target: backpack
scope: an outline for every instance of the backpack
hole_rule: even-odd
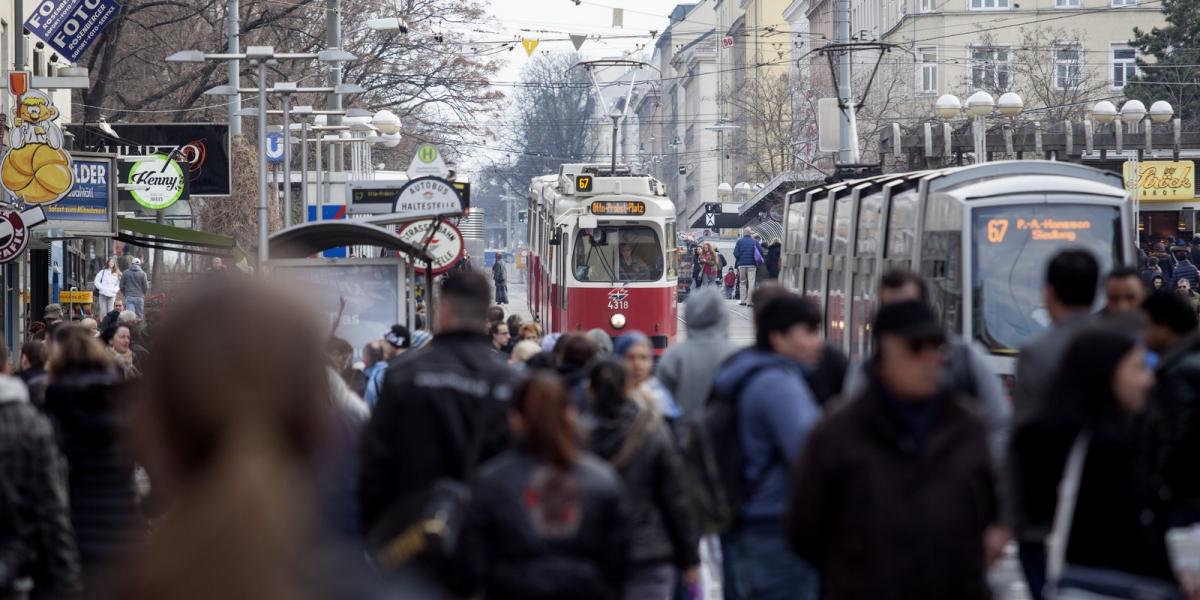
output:
[[[681,441],[687,494],[698,524],[704,533],[725,533],[737,524],[743,504],[758,488],[772,468],[767,468],[753,481],[743,485],[742,476],[745,459],[739,431],[739,399],[744,388],[760,371],[772,365],[762,365],[750,370],[727,396],[714,388],[699,417],[685,419],[682,428]]]

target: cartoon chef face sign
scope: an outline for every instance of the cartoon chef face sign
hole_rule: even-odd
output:
[[[74,182],[71,156],[63,148],[64,136],[56,121],[60,114],[51,97],[42,91],[29,89],[29,72],[15,72],[10,75],[9,90],[18,96],[9,133],[10,146],[0,163],[0,183],[7,192],[21,202],[34,205],[48,205],[57,202],[69,192]]]

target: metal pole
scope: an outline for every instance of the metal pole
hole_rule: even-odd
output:
[[[290,123],[290,94],[283,94],[282,101],[284,138],[283,161],[284,195],[285,212],[284,219],[284,227],[291,227],[293,207],[291,190],[292,186],[291,176]]]
[[[240,53],[240,45],[239,0],[227,0],[227,52],[235,55]],[[242,135],[241,117],[241,102],[240,93],[229,97],[228,114],[228,120],[230,135],[235,137]],[[239,88],[240,76],[240,60],[235,58],[228,62],[228,84],[235,89]]]
[[[324,175],[322,171],[322,131],[318,129],[315,143],[316,147],[315,168],[315,195],[316,199],[315,204],[315,221],[319,221],[323,220],[323,196],[322,183]]]
[[[613,125],[612,142],[611,175],[616,176],[617,154],[619,116],[612,116]]]
[[[855,109],[851,91],[851,56],[849,51],[839,51],[837,68],[838,96],[841,109],[838,163],[852,164],[857,162],[857,138],[852,119],[852,114]],[[835,0],[835,21],[834,44],[848,44],[850,40],[850,0]]]
[[[340,20],[341,0],[326,0],[326,46],[331,49],[340,49],[342,45],[342,40]],[[328,83],[329,87],[335,88],[342,83],[342,66],[340,62],[330,63],[328,77]],[[342,110],[342,97],[336,93],[330,93],[327,97],[327,108],[334,110]],[[339,115],[329,115],[328,120],[329,125],[340,125],[342,121]],[[331,159],[331,171],[333,167]]]
[[[308,186],[309,180],[308,175],[309,171],[308,158],[308,147],[309,121],[306,119],[302,121],[301,129],[302,133],[301,143],[302,189],[301,193],[302,211],[301,222],[308,222],[307,216],[308,196],[309,195]]]
[[[25,64],[25,38],[22,29],[19,27],[14,30],[14,46],[13,63],[16,71],[24,70]],[[23,4],[23,0],[14,0],[13,5],[14,17],[13,22],[19,24],[24,23],[25,19]]]
[[[259,221],[259,234],[258,263],[260,272],[264,269],[268,256],[268,215],[266,137],[267,122],[266,73],[266,61],[261,59],[258,63],[258,117],[259,121],[258,142],[259,192],[258,205]]]
[[[326,202],[333,204],[332,191],[332,177],[334,170],[337,166],[335,157],[340,157],[342,146],[340,142],[336,141],[332,141],[327,154],[327,164],[328,168],[324,178],[324,188],[323,196]]]

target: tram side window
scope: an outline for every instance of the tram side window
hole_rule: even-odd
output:
[[[657,281],[663,277],[664,261],[662,246],[657,234],[652,228],[645,226],[603,226],[589,231],[581,230],[575,240],[573,266],[574,277],[581,282],[593,281],[618,282]]]
[[[851,355],[856,357],[866,355],[870,339],[868,327],[874,311],[876,301],[872,287],[875,273],[878,269],[876,263],[877,253],[881,236],[882,210],[882,195],[871,195],[861,201],[858,219],[855,254],[859,258],[868,259],[863,264],[867,265],[864,269],[856,273],[852,282],[851,326],[850,339]]]
[[[674,281],[678,276],[678,270],[679,254],[676,250],[676,245],[678,241],[676,226],[675,222],[667,222],[666,239],[666,249],[665,254],[667,258],[667,278]]]
[[[962,330],[963,290],[961,277],[962,267],[962,206],[954,201],[935,201],[927,204],[926,217],[926,230],[922,239],[919,273],[929,285],[930,298],[946,326],[956,333]]]
[[[890,259],[908,259],[911,255],[913,249],[916,231],[916,194],[907,193],[892,198],[891,207],[888,223],[885,256]]]
[[[820,267],[820,257],[826,253],[826,245],[828,238],[828,199],[821,199],[813,202],[812,214],[810,220],[810,227],[809,242],[806,255],[810,257],[804,272],[804,287],[805,295],[814,298],[819,298],[821,294]]]
[[[831,253],[834,257],[834,269],[829,273],[828,290],[828,300],[826,310],[827,326],[826,331],[827,341],[839,346],[844,338],[846,323],[846,307],[845,260],[849,245],[852,203],[851,197],[847,195],[837,200],[835,207],[833,234]]]
[[[802,254],[807,233],[806,228],[808,204],[802,199],[794,200],[789,206],[787,214],[787,234],[785,242],[785,254],[790,257],[784,262],[787,266],[784,276],[784,285],[795,290],[803,285],[801,260],[797,257]]]

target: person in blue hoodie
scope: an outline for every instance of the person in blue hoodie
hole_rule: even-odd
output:
[[[821,416],[821,410],[805,380],[805,370],[818,362],[823,342],[819,331],[821,311],[810,301],[789,291],[772,296],[756,313],[756,345],[733,356],[724,364],[713,385],[723,395],[737,393],[739,436],[745,461],[743,472],[746,497],[737,526],[722,541],[739,597],[757,600],[817,598],[816,571],[792,552],[783,532],[791,468],[796,463],[808,435]]]
[[[759,262],[762,258],[759,244],[753,239],[751,229],[745,228],[742,237],[735,244],[734,251],[735,265],[738,271],[739,287],[741,291],[739,305],[747,305],[750,301],[750,296],[755,287],[757,269]]]

